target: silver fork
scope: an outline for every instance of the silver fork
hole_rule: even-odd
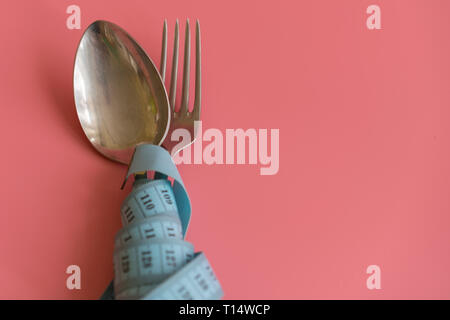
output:
[[[171,124],[167,135],[163,143],[163,145],[173,156],[180,151],[194,142],[196,137],[195,121],[199,121],[201,108],[201,50],[200,27],[198,19],[196,22],[196,52],[195,75],[195,94],[193,108],[191,112],[189,110],[190,61],[190,39],[191,41],[189,18],[186,22],[184,57],[184,63],[182,85],[182,96],[179,111],[175,110],[178,65],[179,43],[179,24],[177,19],[175,27],[172,67],[169,93],[169,100],[171,115]],[[167,45],[167,20],[165,20],[163,30],[162,48],[160,72],[163,82],[165,81],[166,71]],[[173,131],[181,128],[186,129],[190,134],[190,140],[179,146],[179,141],[172,141],[171,138]]]

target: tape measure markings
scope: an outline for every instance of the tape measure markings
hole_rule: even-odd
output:
[[[164,206],[164,211],[177,211],[177,206],[176,208],[175,200],[172,188],[169,181],[167,180],[157,180],[159,181],[163,181],[166,183],[162,184],[154,184],[154,187],[157,192],[158,196],[159,194],[160,199]]]
[[[122,221],[124,225],[131,223],[136,219],[148,217],[161,213],[172,214],[178,216],[177,209],[172,189],[168,180],[154,180],[155,183],[146,183],[141,185],[134,189],[124,201],[121,212],[122,212]]]
[[[182,239],[183,238],[181,230],[181,222],[178,217],[168,215],[161,214],[135,221],[121,229],[116,235],[115,240],[116,248],[124,245],[130,241],[157,238]]]
[[[189,223],[191,211],[190,201],[183,183],[176,167],[172,161],[168,152],[159,146],[149,145],[140,145],[136,149],[128,169],[127,176],[137,172],[154,171],[173,178],[173,184],[165,179],[148,180],[142,179],[136,180],[132,191],[125,199],[121,208],[121,218],[124,226],[115,236],[115,248],[113,257],[115,276],[113,283],[107,290],[113,290],[117,299],[219,299],[224,295],[221,287],[208,261],[203,253],[194,253],[194,247],[183,239]]]
[[[192,261],[187,264],[181,269],[143,297],[142,300],[160,300],[164,299],[171,300],[176,300],[193,299],[197,300],[214,299],[219,299],[223,296],[223,292],[208,261],[203,253],[197,253]]]
[[[117,234],[115,239],[114,262],[115,277],[114,288],[117,299],[134,299],[144,297],[144,299],[218,299],[224,294],[208,262],[203,254],[194,254],[194,247],[183,239],[181,223],[177,210],[175,198],[168,180],[153,180],[137,186],[125,200],[122,209],[122,219],[124,226]]]
[[[115,276],[115,291],[119,292],[126,288],[143,285],[157,284],[178,270],[193,258],[194,248],[190,243],[181,240],[171,239],[152,239],[154,240],[136,241],[131,241],[124,247],[116,248],[114,254]]]

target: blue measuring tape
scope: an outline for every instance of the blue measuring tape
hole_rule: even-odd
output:
[[[113,261],[114,265],[114,281],[108,287],[100,299],[141,299],[145,300],[174,299],[213,300],[223,298],[223,292],[210,264],[203,253],[195,253],[193,245],[184,240],[188,227],[191,215],[191,207],[189,198],[178,171],[169,154],[165,149],[154,145],[142,145],[137,147],[127,172],[123,186],[130,175],[149,171],[153,171],[159,179],[149,180],[142,176],[136,179],[132,191],[123,202],[121,212],[123,227],[116,235]],[[173,178],[173,186],[167,178],[167,176]]]

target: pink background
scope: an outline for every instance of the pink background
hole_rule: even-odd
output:
[[[193,216],[187,239],[208,256],[229,299],[379,298],[450,298],[450,38],[449,1],[384,0],[236,1],[133,1],[22,1],[2,1],[1,20],[0,134],[3,149],[1,159],[0,298],[20,298],[97,299],[113,276],[112,261],[113,237],[120,227],[119,207],[127,192],[119,189],[126,167],[105,159],[91,147],[78,122],[73,100],[72,75],[74,55],[83,30],[96,19],[110,20],[125,28],[159,64],[162,19],[167,18],[171,32],[176,18],[201,20],[203,45],[203,128],[212,128],[280,128],[280,171],[275,176],[261,176],[256,165],[183,165],[179,168],[193,202]],[[382,30],[369,31],[366,27],[366,7],[377,3],[382,9]],[[82,271],[82,289],[70,291],[65,287],[67,265],[78,264]],[[66,7],[72,3],[81,6],[82,30],[66,29]],[[367,290],[365,269],[373,263],[381,267],[381,290]]]

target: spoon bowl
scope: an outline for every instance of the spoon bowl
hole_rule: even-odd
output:
[[[85,31],[78,47],[75,60],[73,84],[76,108],[81,125],[86,135],[94,147],[101,153],[111,159],[125,164],[129,164],[136,145],[143,144],[149,144],[160,145],[167,135],[170,122],[170,110],[168,98],[163,82],[157,69],[145,52],[129,34],[115,24],[105,21],[95,21]]]

